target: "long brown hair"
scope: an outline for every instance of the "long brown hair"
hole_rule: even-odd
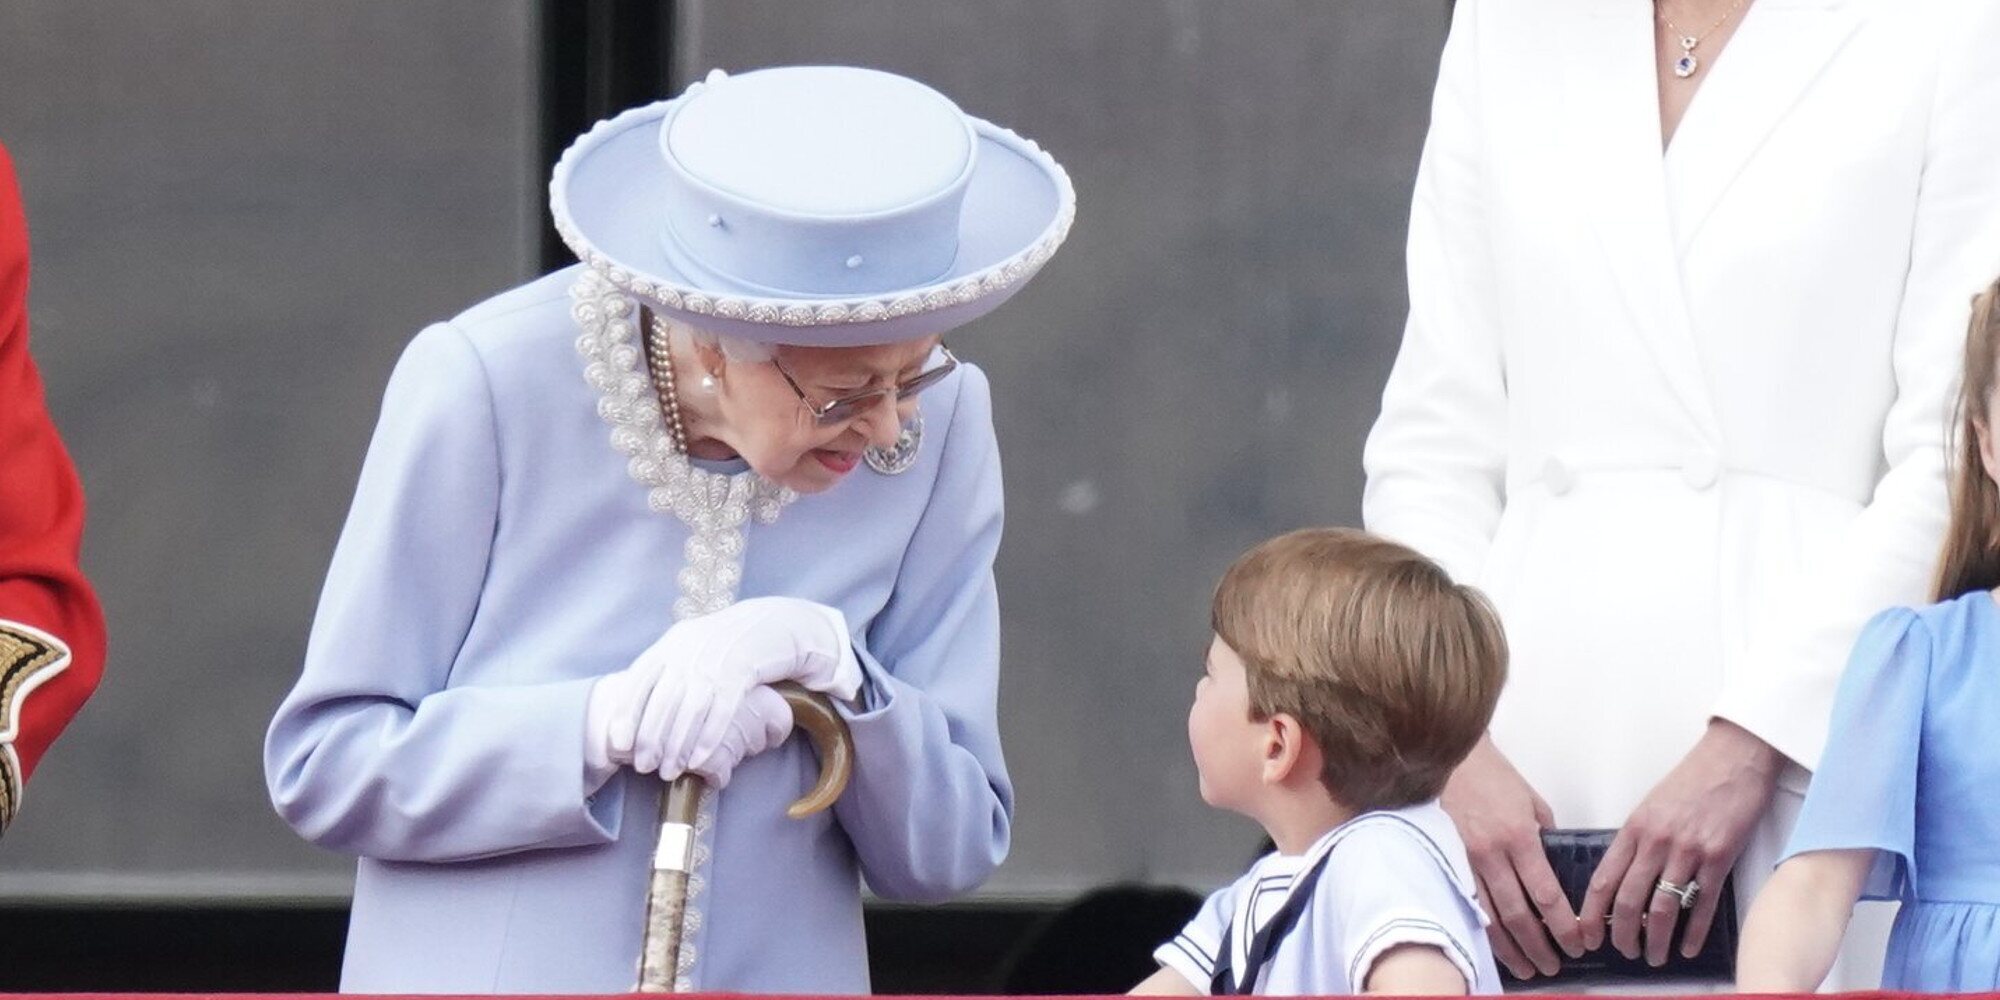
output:
[[[1975,590],[1992,589],[2000,585],[2000,489],[1985,469],[1981,454],[1979,428],[1993,434],[1992,405],[1996,376],[1996,351],[2000,351],[2000,279],[1975,297],[1964,353],[1963,377],[1953,421],[1950,518],[1940,558],[1933,599],[1945,601]]]

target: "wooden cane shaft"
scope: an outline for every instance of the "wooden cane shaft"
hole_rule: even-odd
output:
[[[674,992],[678,973],[678,958],[685,934],[687,891],[693,867],[696,823],[706,783],[695,775],[684,775],[673,781],[662,797],[660,839],[654,857],[648,897],[638,985],[638,991],[654,993]]]
[[[647,993],[677,992],[679,957],[685,935],[689,880],[692,874],[696,834],[695,827],[706,785],[700,777],[688,773],[674,780],[661,798],[661,826],[649,886],[637,991]],[[774,686],[792,708],[795,726],[806,734],[820,760],[820,773],[814,787],[787,808],[787,816],[798,820],[830,808],[846,788],[852,774],[855,758],[851,730],[826,696],[787,681]]]

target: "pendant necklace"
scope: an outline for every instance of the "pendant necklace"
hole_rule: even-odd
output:
[[[1673,71],[1677,77],[1684,79],[1692,77],[1698,72],[1702,65],[1694,50],[1701,41],[1730,19],[1742,8],[1744,0],[1737,0],[1724,14],[1706,29],[1698,34],[1686,34],[1667,17],[1662,5],[1656,4],[1656,15],[1677,40],[1683,54],[1673,63]]]

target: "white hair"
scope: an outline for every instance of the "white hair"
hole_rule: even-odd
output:
[[[696,344],[719,349],[729,360],[747,363],[755,363],[771,360],[774,352],[770,345],[737,335],[721,333],[694,326],[677,319],[662,318],[671,333],[684,333]]]

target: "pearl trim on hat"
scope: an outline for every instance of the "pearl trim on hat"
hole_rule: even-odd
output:
[[[1059,206],[1055,220],[1038,241],[1000,262],[945,285],[886,296],[805,300],[719,294],[630,269],[598,251],[572,222],[563,195],[576,156],[598,140],[658,116],[660,103],[630,109],[597,123],[567,149],[555,167],[550,186],[554,228],[572,253],[621,291],[688,313],[760,324],[803,327],[875,322],[932,312],[973,302],[1013,287],[1032,277],[1066,239],[1075,218],[1075,196],[1067,173],[1038,143],[976,118],[970,118],[980,136],[1005,139],[1043,166],[1058,186]],[[702,83],[696,83],[679,100],[699,92]]]

